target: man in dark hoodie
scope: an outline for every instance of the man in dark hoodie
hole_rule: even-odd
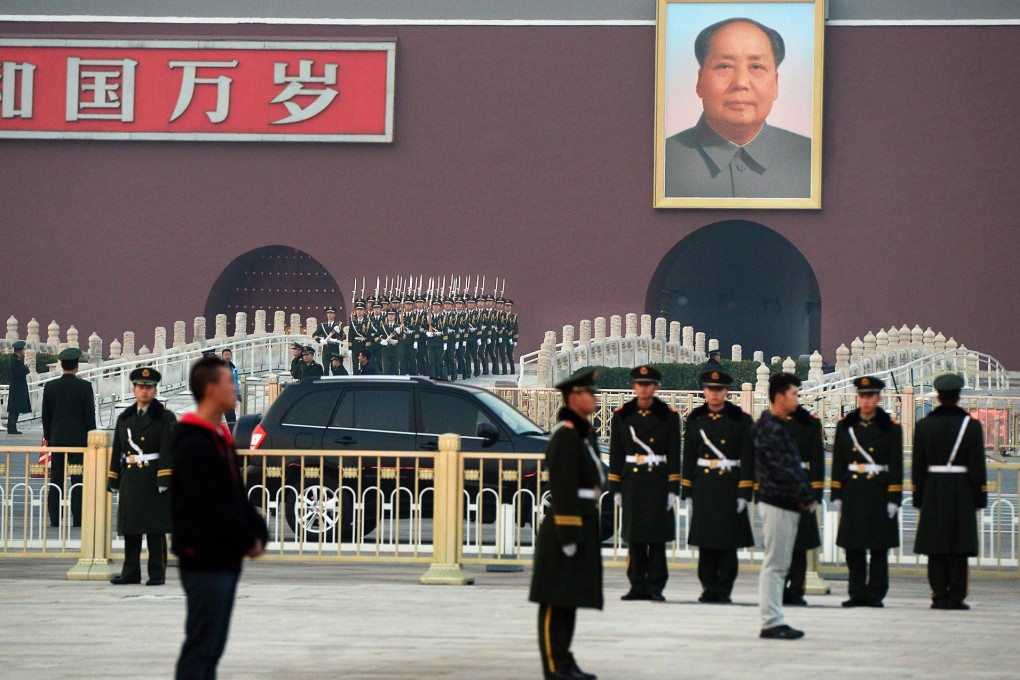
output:
[[[226,643],[229,624],[243,557],[256,557],[262,553],[268,534],[265,522],[246,497],[229,428],[221,422],[224,414],[235,407],[237,395],[232,373],[226,362],[215,356],[205,356],[191,368],[189,387],[197,402],[196,412],[184,415],[176,428],[172,448],[175,467],[171,485],[173,530],[172,549],[179,559],[181,579],[187,598],[186,636],[176,668],[176,680],[215,677],[215,670]]]
[[[759,596],[762,619],[761,638],[795,640],[805,634],[785,624],[782,610],[784,585],[790,566],[795,541],[802,512],[813,512],[816,501],[807,473],[801,465],[801,459],[792,430],[786,418],[798,409],[800,380],[794,375],[780,372],[769,379],[770,410],[763,413],[753,427],[757,494],[764,536],[764,552],[759,581]]]

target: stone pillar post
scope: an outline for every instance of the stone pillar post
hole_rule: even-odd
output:
[[[883,329],[881,329],[876,335],[876,356],[885,357],[889,351],[889,346],[888,333]]]
[[[760,350],[753,352],[753,361],[760,363],[764,363],[764,352]]]
[[[621,328],[622,330],[621,317],[618,315],[612,315],[610,319],[610,337],[616,339],[621,338]]]
[[[706,334],[703,332],[699,332],[695,334],[695,353],[704,357],[706,348]]]
[[[286,333],[286,316],[285,311],[279,310],[274,312],[273,331],[273,335],[282,335]]]
[[[946,343],[947,356],[946,365],[946,369],[953,371],[957,370],[958,344],[952,336]]]
[[[946,338],[940,331],[934,338],[934,349],[935,353],[944,353],[946,350]]]
[[[850,351],[845,344],[841,344],[836,351],[836,358],[835,371],[846,372],[849,368]]]
[[[234,338],[245,338],[247,335],[247,312],[237,312],[235,315],[235,319]]]
[[[29,348],[25,349],[25,363],[27,368],[28,368],[31,379],[36,379],[38,375],[37,368],[37,350]]]
[[[115,339],[111,342],[110,349],[110,359],[112,360],[120,358],[122,353],[122,346],[119,340]]]
[[[266,335],[267,333],[266,329],[267,319],[267,315],[266,310],[259,309],[255,311],[254,330],[254,335],[259,336]]]
[[[671,321],[669,324],[669,344],[682,344],[683,339],[682,334],[682,328],[679,321]]]
[[[772,356],[769,362],[770,367],[774,365],[779,364],[782,362],[782,357],[777,355],[773,355],[775,356]]]
[[[738,344],[734,344],[731,348],[731,361],[742,361],[742,347]]]
[[[900,349],[900,334],[898,329],[893,325],[888,331],[888,345],[890,350],[897,351]]]
[[[922,345],[924,354],[929,355],[934,352],[934,340],[936,335],[929,326],[922,334]]]
[[[606,338],[606,318],[601,316],[594,319],[594,339],[597,341],[604,341]]]
[[[783,372],[790,374],[795,374],[796,370],[796,363],[793,359],[789,356],[783,361],[782,366]]]
[[[682,330],[682,338],[683,346],[688,349],[693,351],[695,348],[695,334],[692,326],[685,326]]]
[[[167,328],[160,326],[155,329],[153,352],[154,354],[161,355],[166,352]]]
[[[222,341],[227,339],[227,318],[226,314],[217,314],[215,318],[215,330],[214,341]]]
[[[570,351],[573,347],[574,341],[574,325],[563,325],[562,334],[563,349],[566,351]]]
[[[910,330],[911,343],[911,347],[917,349],[923,349],[923,330],[916,323],[914,328]]]
[[[18,321],[13,315],[7,319],[7,328],[6,339],[10,341],[16,341],[19,339],[18,328]]]
[[[823,378],[823,356],[815,349],[810,358],[810,367],[808,375],[808,379],[814,381],[817,385]]]
[[[650,339],[652,336],[652,320],[650,315],[646,314],[642,314],[640,317],[640,337]]]
[[[193,324],[193,342],[199,344],[200,346],[204,346],[207,337],[206,330],[206,321],[205,317],[195,317]]]
[[[769,367],[762,363],[756,368],[756,381],[755,392],[768,394]]]
[[[103,341],[95,332],[89,336],[89,347],[88,351],[89,357],[88,362],[97,365],[102,362],[102,353]]]
[[[592,334],[592,320],[581,320],[579,328],[579,336],[578,340],[581,345],[586,345],[590,343]]]
[[[138,350],[137,355],[139,356],[143,356],[148,355],[152,353],[150,349],[145,345],[141,345],[143,346]]]
[[[304,331],[306,335],[311,335],[313,331],[314,331],[318,324],[316,317],[308,317],[306,320],[306,325]]]
[[[186,325],[184,321],[180,320],[174,322],[173,346],[175,349],[182,348],[186,345]]]
[[[875,358],[876,342],[876,337],[870,330],[865,336],[863,342],[863,353],[865,358]]]
[[[711,351],[720,349],[720,345],[718,339],[713,338],[708,340],[708,350]]]
[[[75,326],[71,325],[67,331],[67,343],[68,347],[80,348],[78,340],[79,336],[79,333]]]
[[[292,313],[290,316],[290,329],[289,333],[292,335],[300,335],[302,332],[300,315],[296,313]]]
[[[123,337],[123,357],[129,359],[135,357],[135,334],[131,331],[125,331]]]
[[[654,336],[655,340],[667,341],[667,323],[666,319],[662,317],[658,317],[655,321]]]
[[[34,317],[27,323],[27,329],[26,342],[33,345],[38,345],[40,342],[39,327],[39,323]]]
[[[54,319],[49,325],[47,330],[48,332],[47,344],[52,345],[55,347],[60,344],[59,334],[60,332],[60,327]]]
[[[858,336],[851,342],[851,356],[850,363],[861,363],[863,358],[864,350],[864,344]]]
[[[625,338],[637,338],[637,315],[634,313],[628,313],[625,318]]]

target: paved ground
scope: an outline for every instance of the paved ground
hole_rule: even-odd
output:
[[[809,609],[787,609],[788,622],[808,632],[800,642],[764,641],[757,638],[756,573],[746,570],[738,581],[733,606],[695,604],[698,588],[693,570],[674,571],[665,604],[619,601],[626,581],[621,569],[606,572],[606,610],[580,612],[574,651],[584,667],[605,679],[684,678],[997,678],[1014,677],[1020,661],[1016,635],[1020,628],[1020,595],[1017,579],[973,578],[970,612],[929,611],[926,584],[920,576],[895,576],[885,610],[840,609],[844,585],[836,581],[834,595],[812,598]],[[477,584],[466,587],[419,586],[417,580],[424,566],[316,565],[257,562],[247,564],[239,591],[229,643],[220,667],[220,678],[523,679],[540,677],[534,631],[537,608],[526,601],[529,574],[488,574],[476,568]],[[167,586],[159,588],[65,581],[70,561],[0,559],[0,678],[170,678],[182,635],[185,602],[173,568]]]

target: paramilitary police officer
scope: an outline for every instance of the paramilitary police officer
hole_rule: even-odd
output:
[[[314,347],[310,345],[305,345],[302,350],[302,366],[301,379],[321,377],[324,373],[322,366],[315,361],[315,351]]]
[[[328,370],[332,357],[341,355],[341,343],[346,337],[341,326],[336,320],[336,308],[331,305],[325,308],[326,321],[319,324],[313,332],[312,336],[316,343],[322,346],[322,366],[324,370]]]
[[[913,504],[920,512],[914,553],[928,555],[928,579],[933,592],[931,608],[936,609],[965,610],[970,608],[964,601],[967,595],[968,573],[968,556],[977,556],[979,545],[976,512],[987,505],[986,462],[981,424],[958,405],[965,379],[955,374],[944,374],[933,379],[933,386],[938,393],[939,406],[916,424],[913,441],[912,479],[914,488]]]
[[[877,405],[885,382],[871,375],[855,379],[858,408],[851,412],[838,423],[835,434],[831,478],[831,500],[841,513],[836,543],[845,549],[849,576],[848,590],[849,598],[841,604],[845,607],[869,606],[880,607],[889,587],[888,572],[888,550],[899,545],[898,525],[896,517],[902,497],[903,469],[902,430],[901,425]],[[866,558],[870,550],[870,568]]]
[[[292,356],[290,371],[291,376],[296,380],[300,380],[303,367],[302,353],[303,345],[297,342],[293,342],[291,346]]]
[[[668,578],[665,545],[675,537],[675,505],[680,490],[681,444],[679,415],[675,410],[654,396],[661,380],[661,373],[651,366],[640,366],[629,372],[636,397],[615,410],[611,423],[609,482],[617,505],[622,507],[622,536],[628,545],[627,574],[631,587],[622,600],[639,600],[666,601],[662,593]]]
[[[513,312],[513,300],[507,299],[505,303],[505,328],[507,340],[505,351],[509,365],[510,374],[516,374],[515,353],[519,337],[519,322],[518,315]]]
[[[579,669],[570,651],[578,607],[602,609],[603,602],[598,499],[605,482],[594,432],[588,420],[598,407],[594,385],[597,369],[582,369],[556,386],[563,396],[564,407],[560,409],[546,452],[551,498],[537,540],[529,599],[539,604],[538,637],[544,678],[579,680],[596,678]]]
[[[27,382],[27,377],[30,372],[24,361],[26,342],[21,339],[12,344],[13,353],[10,358],[8,371],[9,375],[8,414],[6,430],[8,434],[18,435],[22,434],[17,428],[17,421],[21,413],[31,413],[31,406]]]
[[[125,537],[125,556],[121,574],[111,579],[113,585],[136,584],[141,582],[140,555],[143,534],[146,539],[148,554],[148,586],[164,585],[167,556],[166,534],[172,531],[169,487],[173,468],[171,446],[176,417],[155,398],[157,385],[161,378],[160,372],[150,367],[140,367],[129,374],[136,402],[120,414],[116,422],[108,479],[108,491],[119,491],[118,533]]]
[[[354,313],[350,320],[349,331],[351,335],[351,340],[350,344],[352,360],[352,365],[356,365],[359,352],[363,349],[369,348],[371,344],[370,322],[366,313],[366,304],[364,300],[359,299],[354,302]]]
[[[801,461],[801,466],[806,470],[817,503],[821,502],[824,492],[825,468],[824,436],[821,420],[799,404],[797,409],[786,418],[791,428]],[[801,515],[793,550],[791,564],[786,580],[783,596],[783,605],[803,606],[807,604],[804,598],[807,567],[807,551],[817,548],[821,545],[819,530],[815,513],[804,511]]]
[[[684,435],[682,493],[686,501],[690,527],[688,543],[699,547],[698,575],[704,590],[698,601],[705,603],[728,603],[738,572],[737,549],[754,545],[747,507],[753,493],[754,477],[754,459],[752,435],[753,419],[737,406],[727,401],[728,390],[733,378],[723,370],[709,370],[700,375],[704,388],[705,404],[693,410],[688,418]]]
[[[446,335],[446,318],[441,309],[442,303],[440,299],[434,298],[431,302],[431,312],[427,315],[424,334],[426,340],[428,356],[428,376],[434,379],[446,379],[444,355],[447,346]]]
[[[389,375],[398,375],[400,371],[400,344],[404,329],[397,315],[396,310],[388,309],[380,328],[379,348],[381,354],[382,374]]]

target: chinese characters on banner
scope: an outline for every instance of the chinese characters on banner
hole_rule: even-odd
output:
[[[38,138],[245,141],[392,142],[395,42],[295,42],[64,40],[0,39],[0,138]]]

